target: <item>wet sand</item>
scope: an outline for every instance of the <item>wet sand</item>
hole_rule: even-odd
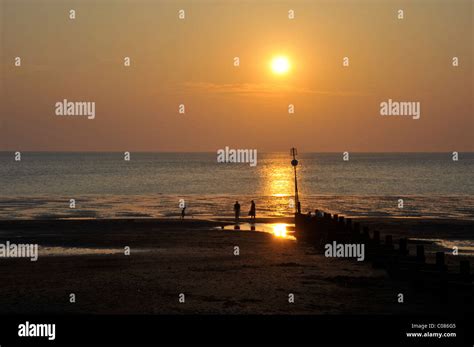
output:
[[[42,247],[76,248],[75,254],[67,255],[42,256],[41,249],[37,263],[26,259],[0,259],[0,313],[88,313],[111,314],[212,314],[310,314],[343,313],[349,314],[434,312],[456,306],[441,303],[427,294],[417,295],[408,283],[395,281],[389,278],[384,270],[373,269],[370,263],[324,257],[310,246],[301,242],[278,238],[270,234],[248,231],[220,230],[221,226],[227,224],[226,220],[207,221],[203,220],[129,219],[123,220],[0,221],[0,242],[37,243]],[[404,304],[397,304],[396,295],[402,291],[410,299]],[[81,254],[77,247],[98,249],[96,254]],[[260,219],[256,222],[292,222],[284,219]],[[69,303],[70,292],[76,294],[76,303]],[[178,303],[179,293],[185,293],[185,303]],[[126,246],[131,247],[131,255],[125,255],[123,251]],[[294,303],[287,302],[290,292],[295,298]],[[240,255],[234,255],[234,246],[239,246]],[[101,253],[102,248],[115,251]]]

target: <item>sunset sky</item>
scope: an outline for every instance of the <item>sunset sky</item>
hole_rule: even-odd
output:
[[[472,0],[428,1],[165,1],[49,1],[0,0],[2,91],[0,134],[0,150],[49,151],[211,151],[228,146],[235,148],[254,148],[260,151],[286,151],[295,145],[301,152],[326,151],[474,151],[473,80],[473,7]],[[421,118],[415,121],[409,117],[384,117],[379,114],[380,103],[389,99],[421,102]],[[82,117],[63,117],[55,115],[55,103],[63,100],[96,102],[96,117],[92,121]],[[271,68],[271,60],[278,56],[286,57],[290,66],[287,72],[276,74]],[[186,9],[186,20],[178,20],[178,9]],[[405,19],[397,20],[397,9],[404,9]],[[69,20],[69,9],[76,9],[76,20]],[[131,67],[123,67],[123,58],[131,57]],[[186,114],[178,114],[178,104],[185,104]],[[349,67],[342,67],[342,60],[346,55],[350,60]],[[288,104],[295,104],[295,114],[288,114]],[[22,67],[13,66],[17,56],[22,58]],[[453,56],[459,57],[459,67],[452,67]],[[295,19],[288,20],[289,9],[295,10]],[[234,57],[240,57],[240,67],[234,67]]]

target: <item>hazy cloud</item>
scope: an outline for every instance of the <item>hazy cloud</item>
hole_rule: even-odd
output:
[[[313,90],[313,89],[304,88],[288,85],[264,83],[223,83],[223,84],[208,82],[185,82],[182,87],[192,91],[221,94],[231,94],[251,96],[276,96],[284,94],[313,94],[333,96],[359,96],[366,95],[359,92],[347,91]]]

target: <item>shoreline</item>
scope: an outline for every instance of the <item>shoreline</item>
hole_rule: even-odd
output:
[[[184,231],[210,229],[222,229],[236,224],[234,219],[229,217],[203,218],[187,218],[183,220],[179,218],[84,218],[74,219],[70,218],[62,219],[0,220],[0,239],[10,235],[16,238],[30,237],[41,240],[40,236],[46,231],[51,235],[58,235],[69,229],[78,232],[89,234],[94,232],[109,231],[122,231],[126,227],[136,230],[154,230],[162,228]],[[409,243],[420,243],[433,244],[437,241],[447,241],[445,246],[453,242],[458,242],[469,249],[470,256],[474,256],[474,222],[469,220],[396,218],[353,218],[353,220],[373,230],[379,230],[382,236],[389,234],[393,235],[394,239],[405,237],[409,239]],[[239,225],[258,224],[273,224],[277,223],[294,224],[294,217],[261,217],[254,220],[246,218],[240,220]],[[41,235],[34,235],[37,230]],[[441,246],[437,250],[443,250]]]

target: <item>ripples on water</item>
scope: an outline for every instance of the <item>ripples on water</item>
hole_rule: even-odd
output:
[[[171,217],[179,215],[178,199],[186,200],[188,215],[194,217],[232,217],[234,200],[239,200],[242,206],[242,214],[246,216],[251,200],[256,200],[258,216],[289,216],[293,212],[288,203],[293,194],[293,174],[288,153],[259,154],[257,167],[251,167],[247,164],[218,164],[214,153],[175,154],[169,153],[132,153],[132,161],[124,162],[122,153],[22,153],[22,162],[13,162],[12,153],[0,152],[0,219],[47,218],[108,218]],[[303,154],[299,156],[300,163],[298,171],[303,212],[317,208],[350,216],[379,216],[453,218],[474,219],[474,153],[460,153],[460,162],[452,162],[450,153],[424,154],[351,154],[350,162],[344,162],[339,153],[329,154]],[[396,203],[399,198],[404,198],[404,209],[399,209]],[[76,209],[69,209],[70,198],[76,199]]]
[[[187,218],[233,217],[233,205],[238,198],[242,206],[242,214],[245,218],[252,198],[256,201],[257,209],[257,217],[274,217],[291,216],[293,211],[288,204],[289,196],[274,197],[236,196],[211,196],[199,197],[195,196],[145,195],[134,196],[126,195],[122,196],[76,196],[76,209],[69,209],[69,197],[54,198],[42,197],[28,198],[24,197],[12,198],[3,198],[0,202],[0,219],[7,219],[92,218],[130,218],[153,217],[180,217],[180,211],[178,204],[179,198],[184,198],[187,205]],[[398,209],[397,204],[398,197],[360,196],[317,196],[302,198],[303,213],[310,209],[318,209],[355,217],[416,217],[474,219],[474,199],[470,197],[459,197],[433,196],[429,198],[423,197],[403,197],[405,205],[404,209]]]

